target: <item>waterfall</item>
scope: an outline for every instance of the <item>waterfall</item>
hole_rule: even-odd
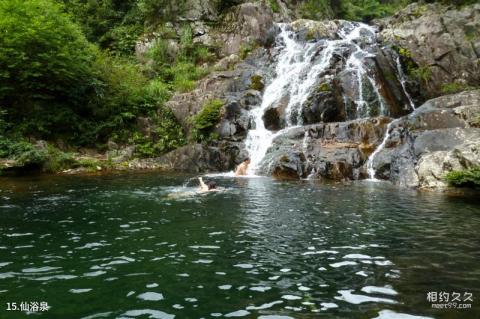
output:
[[[387,125],[386,133],[381,143],[374,151],[369,157],[367,161],[367,172],[370,180],[376,180],[375,176],[376,172],[373,166],[374,160],[378,153],[384,149],[387,142],[390,136],[390,132],[392,125],[398,120],[394,120]],[[406,84],[407,79],[403,71],[400,61],[400,56],[397,55],[395,60],[396,64],[397,74],[399,81],[402,87],[403,91],[409,102],[411,108],[415,111],[416,109],[415,105],[411,96],[408,92],[406,88]]]
[[[376,31],[373,27],[360,23],[344,21],[339,21],[340,26],[334,39],[324,39],[310,42],[299,40],[289,24],[279,24],[280,32],[277,37],[275,46],[279,51],[275,68],[275,75],[265,88],[261,104],[250,111],[250,116],[255,127],[248,131],[245,146],[251,160],[249,174],[257,173],[268,150],[276,137],[299,125],[303,125],[302,107],[312,93],[317,87],[321,78],[328,78],[326,74],[334,59],[335,54],[345,59],[343,69],[351,72],[356,75],[356,86],[357,96],[353,99],[357,109],[356,118],[368,117],[370,104],[366,100],[364,89],[364,80],[368,81],[380,105],[380,113],[386,115],[385,105],[374,78],[368,74],[367,58],[368,59],[376,56],[361,47],[364,43],[371,47],[376,44]],[[281,103],[283,98],[288,100],[285,110],[285,128],[276,132],[266,129],[263,119],[264,112],[270,107],[276,107]],[[348,100],[344,99],[346,105]],[[349,54],[343,57],[344,53]]]
[[[412,109],[413,110],[417,109],[416,108],[412,98],[411,97],[406,88],[406,84],[407,78],[404,72],[403,71],[402,66],[400,61],[400,57],[401,56],[397,55],[396,60],[395,58],[398,77],[404,93],[407,98]]]

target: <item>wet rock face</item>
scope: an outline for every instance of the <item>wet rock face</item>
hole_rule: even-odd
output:
[[[264,122],[265,128],[272,131],[277,131],[281,129],[285,128],[286,122],[286,113],[288,105],[288,95],[285,95],[277,104],[269,106],[265,111],[262,118]]]
[[[421,81],[421,87],[426,97],[430,98],[442,95],[442,85],[455,83],[459,88],[470,86],[478,86],[480,82],[480,66],[478,62],[480,57],[480,4],[465,6],[459,9],[443,6],[439,4],[412,4],[392,17],[377,21],[382,30],[381,37],[385,44],[392,44],[403,50],[403,54],[414,61],[425,78]]]
[[[377,119],[369,119],[355,120],[346,122],[318,124],[301,127],[293,128],[275,139],[265,158],[262,168],[265,173],[281,178],[304,178],[308,176],[333,180],[358,179],[363,175],[361,169],[368,156],[381,141],[387,124],[391,120],[387,118],[379,118]]]
[[[274,26],[273,13],[271,9],[265,2],[253,3],[248,2],[239,5],[234,8],[224,16],[221,29],[212,35],[216,39],[218,43],[222,43],[221,54],[238,54],[242,45],[251,44],[268,45],[269,41],[272,41],[275,33]]]
[[[476,125],[476,119],[480,114],[480,91],[476,90],[441,97],[428,101],[412,114],[399,120],[393,127],[391,136],[387,143],[387,147],[378,154],[378,158],[374,160],[374,167],[377,171],[377,178],[389,179],[400,186],[434,188],[447,186],[444,177],[451,170],[467,169],[476,165],[480,165],[480,130]]]
[[[302,107],[301,114],[304,124],[310,124],[322,122],[336,122],[346,120],[345,110],[341,96],[337,86],[332,82],[334,81],[327,81],[320,83],[316,89],[312,93]]]

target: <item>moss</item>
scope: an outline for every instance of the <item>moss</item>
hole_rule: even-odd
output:
[[[274,13],[278,13],[280,11],[280,7],[277,1],[278,0],[269,0],[268,2],[270,7]]]
[[[316,39],[316,30],[313,29],[315,28],[311,28],[307,30],[306,36],[306,40],[308,41]]]
[[[443,84],[441,87],[441,92],[445,94],[451,94],[460,92],[465,91],[477,89],[477,87],[471,86],[467,84],[464,84],[456,82],[452,82],[452,83]]]
[[[258,75],[253,75],[251,78],[250,90],[251,89],[261,91],[263,90],[265,86],[262,80],[263,79],[262,76]]]
[[[479,115],[475,117],[470,121],[470,125],[473,127],[480,128],[480,115]]]
[[[452,186],[459,187],[480,187],[480,166],[475,166],[477,167],[472,167],[468,169],[462,170],[451,171],[445,176],[445,180]]]
[[[427,5],[418,5],[415,9],[415,11],[411,13],[416,17],[417,18],[418,18],[425,14],[428,10],[428,9]]]
[[[470,31],[470,30],[465,33],[465,40],[469,42],[472,42],[476,40],[477,38],[478,40],[478,36],[474,31]]]
[[[329,84],[330,83],[324,82],[319,85],[318,90],[321,92],[327,92],[331,91],[331,88]]]
[[[403,57],[408,58],[412,58],[412,54],[411,51],[406,48],[398,47],[397,49],[399,54]]]

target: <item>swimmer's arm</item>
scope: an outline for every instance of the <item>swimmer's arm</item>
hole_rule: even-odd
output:
[[[200,185],[200,189],[201,191],[205,191],[208,190],[208,187],[204,182],[202,177],[200,177],[198,178]]]

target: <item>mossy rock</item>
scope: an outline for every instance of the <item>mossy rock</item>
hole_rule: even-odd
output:
[[[318,92],[327,92],[331,91],[331,87],[329,83],[325,82],[324,82],[320,84],[318,88]]]
[[[251,78],[250,90],[251,89],[261,91],[263,90],[265,86],[262,80],[263,80],[262,76],[258,75],[253,75]]]

